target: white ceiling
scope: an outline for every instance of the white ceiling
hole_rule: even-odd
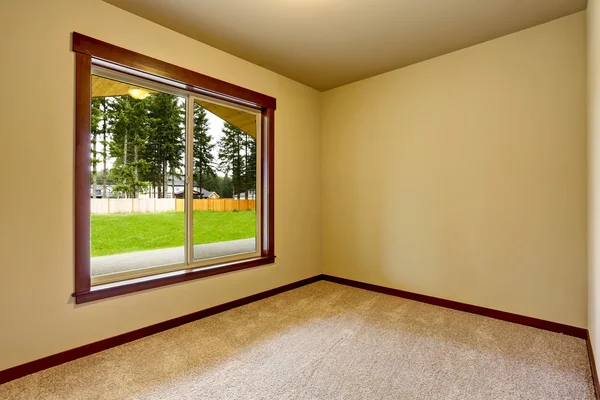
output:
[[[326,90],[486,41],[586,9],[587,0],[103,0],[109,3],[188,36],[320,90]]]

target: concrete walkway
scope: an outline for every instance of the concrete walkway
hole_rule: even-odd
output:
[[[142,269],[150,267],[171,265],[184,262],[184,246],[179,247],[145,251],[127,253],[96,257],[91,258],[91,269],[92,277],[108,274]],[[218,257],[254,252],[256,248],[255,238],[246,239],[197,245],[194,246],[194,251],[195,259],[201,260]]]

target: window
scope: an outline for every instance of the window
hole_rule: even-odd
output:
[[[261,265],[274,262],[273,217],[273,135],[275,99],[74,33],[73,48],[76,53],[76,213],[75,298],[78,303]]]

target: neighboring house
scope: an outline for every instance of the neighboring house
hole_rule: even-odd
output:
[[[164,198],[183,198],[185,186],[184,180],[176,178],[173,182],[169,177],[169,182]],[[194,198],[209,198],[213,199],[220,198],[219,194],[213,191],[209,191],[203,188],[194,187]],[[113,190],[113,185],[107,185],[107,194],[109,198],[124,198],[121,193]],[[90,197],[99,199],[103,198],[103,194],[102,185],[97,185],[96,196],[94,196],[92,184],[90,186]],[[156,188],[153,193],[151,189],[143,193],[139,193],[136,197],[141,199],[146,198],[154,198],[158,193]]]
[[[184,194],[185,184],[185,180],[178,178],[173,179],[169,176],[169,185],[167,191],[168,197],[173,197],[172,193],[174,188],[174,197],[179,198],[183,198]],[[208,198],[215,199],[220,197],[217,193],[213,191],[209,191],[205,189],[194,186],[194,198]]]
[[[104,197],[103,194],[103,187],[101,184],[96,186],[96,194],[94,197],[93,189],[93,185],[90,185],[90,197],[92,198],[96,198],[100,199]],[[118,197],[116,192],[113,192],[113,186],[111,185],[107,185],[106,189],[108,198],[116,198]]]
[[[214,191],[212,192],[207,190],[203,188],[200,192],[195,186],[194,191],[194,196],[193,194],[194,199],[201,199],[199,198],[208,199],[216,199],[221,197]],[[183,199],[184,197],[184,191],[183,189],[179,192],[175,192],[175,197],[179,199]]]
[[[245,192],[241,192],[239,195],[240,200],[241,199],[245,199],[254,200],[256,199],[256,191],[253,189],[249,190],[248,189],[247,198]],[[238,198],[238,194],[236,192],[233,196],[233,198]]]

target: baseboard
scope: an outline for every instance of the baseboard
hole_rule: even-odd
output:
[[[352,280],[328,275],[321,275],[323,280],[376,292],[399,297],[443,307],[480,315],[519,324],[586,339],[587,337],[587,329],[544,320],[478,306],[416,293],[376,285]]]
[[[170,329],[213,315],[285,292],[322,280],[417,301],[443,307],[471,313],[577,337],[587,340],[588,351],[595,389],[598,396],[600,386],[594,360],[593,352],[588,330],[586,329],[520,315],[473,305],[376,285],[333,276],[322,274],[263,292],[159,323],[56,354],[7,369],[0,372],[0,384],[71,361]]]
[[[389,295],[400,297],[425,303],[452,309],[471,313],[519,324],[564,334],[584,339],[586,340],[588,354],[596,400],[600,400],[600,383],[596,367],[592,345],[588,329],[581,328],[511,313],[496,310],[421,294],[381,286],[329,275],[322,274],[320,279],[340,284]]]
[[[323,278],[319,275],[272,289],[233,301],[159,323],[86,345],[49,356],[7,369],[0,372],[0,384],[37,372],[96,353],[167,330],[213,315],[260,300],[294,289],[313,283]]]
[[[589,331],[588,330],[586,335],[588,355],[589,359],[592,377],[595,393],[595,399],[600,400],[600,384],[596,367],[594,355],[592,345],[591,339],[589,335]]]

